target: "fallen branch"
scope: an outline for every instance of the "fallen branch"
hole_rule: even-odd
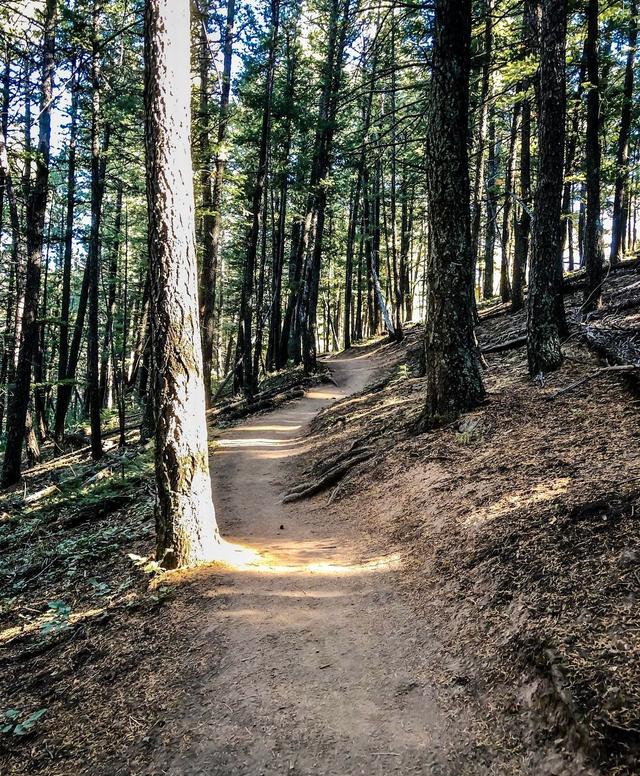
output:
[[[358,464],[367,460],[372,456],[372,452],[363,452],[356,456],[335,466],[327,472],[319,479],[309,484],[301,490],[297,488],[290,491],[284,496],[282,503],[288,503],[312,496],[319,492],[336,483],[352,468]]]
[[[546,399],[550,401],[554,400],[560,396],[570,392],[583,385],[592,379],[605,374],[625,374],[634,373],[640,370],[640,366],[630,365],[614,365],[606,367],[598,368],[587,375],[562,388],[547,396]]]
[[[481,348],[482,354],[486,354],[503,352],[511,349],[515,349],[520,347],[526,345],[527,339],[526,333],[512,339],[492,344]]]

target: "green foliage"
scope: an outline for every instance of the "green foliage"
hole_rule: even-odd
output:
[[[71,607],[63,601],[57,600],[48,602],[48,607],[49,611],[45,620],[41,623],[40,627],[43,634],[49,635],[66,629],[70,627],[69,617],[71,613]]]
[[[456,435],[456,440],[461,444],[467,446],[472,446],[483,440],[483,435],[482,420],[471,418],[465,418],[460,424]]]
[[[0,733],[20,736],[24,736],[33,732],[40,719],[46,714],[47,708],[41,708],[31,713],[24,718],[19,711],[15,709],[9,709],[3,712],[3,716],[4,722],[0,721]]]

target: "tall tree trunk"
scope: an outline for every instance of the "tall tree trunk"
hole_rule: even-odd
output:
[[[203,246],[202,269],[200,284],[200,308],[205,394],[208,407],[211,397],[211,385],[215,331],[216,289],[220,245],[222,201],[224,176],[227,154],[225,146],[228,127],[234,25],[235,21],[235,0],[227,0],[227,6],[223,50],[223,67],[219,114],[218,130],[213,177],[213,183],[209,178],[210,153],[207,147],[204,161],[205,169],[202,180],[203,212]],[[204,59],[202,65],[201,80],[204,76],[203,92],[207,88],[209,57],[206,31],[203,27],[202,52]],[[203,145],[209,146],[208,133],[203,140]]]
[[[128,209],[125,205],[124,222],[124,263],[122,275],[121,297],[122,323],[122,340],[119,361],[119,369],[117,369],[118,401],[119,437],[119,447],[124,448],[126,444],[125,418],[126,410],[126,382],[127,368],[126,357],[128,341],[129,317],[129,299],[128,276],[129,238]]]
[[[263,212],[261,222],[261,258],[258,273],[258,280],[256,298],[256,319],[254,351],[254,359],[252,371],[254,382],[254,394],[257,390],[262,356],[263,344],[264,322],[264,302],[265,282],[267,255],[267,229],[268,207],[268,191],[265,185],[263,197]]]
[[[107,286],[106,322],[101,355],[99,384],[100,388],[100,402],[102,407],[111,407],[111,402],[109,391],[109,373],[113,376],[115,368],[112,357],[114,334],[114,317],[116,304],[117,282],[121,236],[123,191],[123,184],[119,180],[117,187],[115,210],[113,242],[111,246]]]
[[[93,266],[88,255],[85,266],[80,291],[72,339],[70,345],[64,384],[59,387],[55,413],[54,440],[59,444],[63,437],[66,417],[71,400],[82,346],[85,319],[88,305],[91,274]],[[109,123],[104,128],[104,134],[100,156],[100,163],[98,179],[100,185],[98,201],[101,209],[106,175],[107,152],[109,148],[111,133]],[[93,192],[92,194],[92,208],[93,206]],[[91,251],[91,242],[88,250]]]
[[[72,72],[70,88],[71,92],[70,120],[67,177],[67,186],[63,265],[61,297],[59,342],[58,381],[56,408],[62,407],[61,394],[65,392],[61,383],[67,379],[67,374],[69,351],[69,343],[71,284],[71,278],[73,251],[73,236],[75,205],[75,179],[79,91],[75,55],[70,62]],[[60,424],[56,409],[56,419],[54,427],[54,438],[56,442],[60,442],[64,427],[64,415]]]
[[[354,330],[354,339],[359,342],[363,337],[363,266],[364,240],[364,229],[361,221],[359,245],[358,252],[358,278]]]
[[[631,0],[629,11],[630,15],[628,39],[628,49],[622,99],[622,106],[616,155],[616,172],[614,192],[614,201],[611,238],[611,263],[617,263],[622,257],[623,225],[627,214],[623,206],[625,189],[627,184],[629,173],[629,146],[633,101],[635,57],[638,33],[637,4],[636,0]]]
[[[372,194],[368,165],[365,164],[363,171],[364,207],[363,218],[363,233],[367,283],[367,329],[369,336],[376,334],[378,329],[378,308],[376,304],[375,293],[373,278],[375,272],[374,253],[374,228],[373,224],[375,217],[375,203],[375,198]]]
[[[587,11],[587,54],[586,58],[589,89],[587,96],[586,159],[587,206],[585,229],[585,256],[586,278],[584,294],[583,313],[591,312],[599,305],[602,293],[602,283],[604,256],[602,232],[600,192],[600,168],[601,162],[600,131],[600,100],[598,38],[598,0],[589,0]]]
[[[10,402],[9,382],[13,381],[15,372],[16,335],[17,331],[15,324],[19,290],[19,270],[22,260],[21,229],[17,197],[9,165],[7,149],[7,141],[9,122],[10,86],[11,61],[7,58],[3,80],[3,102],[0,125],[0,174],[8,205],[11,236],[11,247],[8,291],[6,303],[5,330],[3,346],[2,363],[0,369],[0,390],[5,391],[2,396],[2,405],[0,409],[0,428],[4,417],[5,408]]]
[[[38,332],[38,340],[35,350],[33,362],[33,378],[35,383],[33,401],[33,408],[35,419],[34,428],[36,432],[36,439],[43,441],[48,437],[48,428],[46,408],[46,390],[44,384],[47,378],[46,351],[47,342],[46,331],[46,321],[48,313],[48,292],[49,260],[51,241],[53,206],[53,198],[52,196],[47,226],[46,247],[44,251],[44,264],[42,300],[39,311]]]
[[[29,192],[26,214],[27,254],[27,271],[25,285],[25,301],[22,319],[22,334],[17,367],[15,388],[9,408],[7,428],[7,441],[2,473],[2,484],[6,487],[20,480],[22,453],[30,391],[32,362],[38,338],[38,324],[37,320],[42,256],[44,224],[48,192],[51,125],[51,106],[54,68],[56,0],[47,0],[44,11],[43,30],[43,55],[40,97],[39,131],[35,181]]]
[[[101,409],[99,377],[99,310],[101,205],[104,188],[104,182],[100,177],[102,169],[101,160],[100,124],[101,120],[101,82],[99,27],[102,10],[101,0],[93,0],[92,25],[92,47],[91,70],[92,93],[91,136],[91,219],[89,245],[87,260],[89,271],[87,345],[87,394],[89,407],[91,434],[91,452],[94,460],[100,459],[103,455],[101,432]]]
[[[327,200],[327,188],[324,184],[331,167],[339,91],[342,80],[347,31],[349,23],[350,0],[332,0],[329,27],[327,53],[318,120],[318,129],[310,185],[310,194],[307,205],[307,224],[315,223],[315,235],[312,249],[304,275],[304,285],[300,316],[302,340],[302,356],[305,372],[310,373],[316,369],[316,323],[323,235]],[[302,235],[303,255],[310,237],[309,230],[305,229]]]
[[[361,178],[360,169],[358,169],[353,184],[350,198],[349,219],[346,248],[345,273],[345,297],[344,320],[344,348],[347,349],[351,347],[351,314],[353,279],[353,259],[355,247],[356,230],[359,216],[359,205],[361,186]]]
[[[400,260],[401,293],[403,297],[405,321],[413,320],[413,292],[410,261],[411,239],[413,229],[414,189],[409,190],[408,174],[406,164],[403,171],[401,210]]]
[[[485,154],[486,138],[488,127],[488,116],[491,76],[491,63],[493,55],[493,20],[492,16],[493,0],[483,0],[484,12],[483,49],[483,56],[477,136],[474,150],[475,162],[475,173],[473,197],[473,216],[471,224],[471,238],[474,276],[478,263],[482,208],[482,203],[484,199],[485,177]],[[475,297],[472,290],[472,296],[475,303]]]
[[[235,376],[235,388],[242,389],[247,397],[253,397],[257,387],[257,376],[253,368],[252,334],[254,281],[257,252],[260,235],[264,192],[267,182],[269,145],[271,125],[271,114],[280,12],[280,0],[271,0],[271,32],[266,73],[263,111],[258,153],[258,164],[252,196],[251,211],[251,224],[248,231],[247,248],[244,261],[240,305]]]
[[[282,315],[282,284],[285,259],[286,237],[286,227],[289,187],[289,167],[293,128],[291,111],[287,111],[285,127],[285,141],[282,156],[282,168],[280,172],[279,201],[277,228],[274,243],[272,281],[272,307],[270,319],[267,364],[269,369],[280,369],[286,362],[286,347],[283,354],[282,330],[283,326]],[[298,15],[292,20],[293,30],[286,26],[284,30],[286,43],[287,68],[286,89],[289,101],[292,105],[296,95],[297,61],[296,47],[298,24]]]
[[[346,256],[344,330],[344,349],[351,347],[351,308],[353,273],[353,258],[357,225],[359,220],[359,208],[363,185],[368,147],[368,138],[371,120],[373,97],[377,80],[377,47],[373,48],[372,72],[370,80],[370,85],[363,110],[362,144],[357,167],[347,241]],[[358,285],[358,309],[360,313],[360,319],[356,329],[362,337],[361,302],[361,289]],[[362,252],[362,242],[359,248]],[[365,71],[363,67],[363,80]],[[366,187],[364,193],[366,199]]]
[[[189,134],[189,90],[174,85],[189,83],[190,60],[189,55],[190,26],[188,0],[147,0],[145,15],[145,133],[147,160],[147,192],[149,208],[149,245],[152,311],[155,430],[157,559],[164,567],[172,568],[209,560],[215,556],[220,543],[213,505],[209,469],[202,358],[198,334],[198,283],[196,263],[194,201]]]
[[[511,289],[509,269],[510,261],[510,248],[511,218],[513,199],[513,187],[515,156],[521,105],[520,101],[513,107],[508,153],[505,165],[505,189],[502,218],[501,239],[500,297],[503,303],[509,302],[511,298]]]
[[[295,218],[292,228],[289,283],[291,288],[281,329],[279,353],[281,357],[277,365],[280,370],[285,366],[289,357],[293,356],[294,346],[293,340],[295,336],[295,324],[296,312],[299,298],[304,257],[300,250],[301,233],[304,226],[301,218]]]
[[[427,188],[432,242],[428,260],[429,277],[425,335],[425,406],[418,425],[423,429],[443,424],[484,399],[484,391],[473,331],[472,296],[472,258],[469,211],[468,128],[471,23],[471,0],[436,0],[433,59],[426,151]]]
[[[584,241],[585,233],[586,209],[586,182],[583,180],[580,186],[579,205],[578,228],[578,247],[579,251],[580,267],[584,267],[585,251]]]
[[[494,294],[495,246],[497,203],[496,183],[498,171],[498,162],[496,150],[496,134],[495,115],[492,107],[489,120],[488,143],[486,210],[485,243],[483,299],[492,298]]]
[[[586,77],[586,51],[587,41],[585,38],[585,44],[580,62],[577,85],[575,90],[566,140],[565,169],[562,203],[563,224],[562,231],[562,251],[563,257],[569,234],[570,212],[573,208],[571,198],[573,187],[572,177],[575,173],[576,155],[582,109],[583,95]]]
[[[391,118],[391,180],[390,203],[392,274],[394,320],[395,338],[400,341],[403,337],[402,325],[403,307],[403,298],[400,279],[396,233],[397,227],[397,214],[396,210],[397,196],[397,139],[396,116],[396,92],[397,88],[395,63],[396,57],[396,49],[395,40],[397,24],[395,18],[395,5],[392,5],[390,22],[391,28]]]
[[[574,224],[573,215],[573,184],[570,188],[569,209],[567,216],[567,234],[568,256],[568,268],[569,272],[573,272],[575,268]]]
[[[540,71],[537,85],[538,115],[538,147],[539,151],[538,178],[535,196],[532,257],[528,301],[527,345],[529,369],[531,376],[557,369],[562,360],[560,337],[565,323],[559,319],[557,296],[562,297],[561,206],[565,128],[565,68],[566,0],[541,0],[540,53]]]

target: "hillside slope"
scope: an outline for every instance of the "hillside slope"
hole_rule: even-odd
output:
[[[284,403],[226,430],[212,429],[217,508],[226,535],[237,542],[228,566],[164,575],[148,559],[154,546],[149,452],[133,446],[123,457],[114,448],[99,471],[84,450],[31,471],[23,488],[4,495],[0,526],[2,593],[0,652],[4,726],[0,747],[3,773],[94,774],[282,772],[316,773],[399,772],[458,774],[630,774],[639,771],[640,639],[637,616],[640,571],[638,504],[640,489],[635,371],[601,371],[603,351],[615,363],[634,361],[639,312],[632,269],[607,279],[604,308],[586,326],[579,322],[579,291],[568,298],[572,329],[562,369],[537,383],[528,378],[523,345],[486,354],[487,403],[448,427],[416,436],[422,396],[419,325],[399,344],[379,340],[326,363],[341,389],[325,379],[302,400],[285,380]],[[505,315],[499,306],[481,311],[480,341],[487,350],[521,338],[525,317]],[[349,382],[348,363],[361,369],[357,382]]]

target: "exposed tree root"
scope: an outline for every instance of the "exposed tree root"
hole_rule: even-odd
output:
[[[288,503],[312,496],[330,486],[335,484],[352,468],[358,464],[367,460],[372,457],[372,452],[364,450],[356,454],[347,460],[343,461],[329,469],[325,474],[315,481],[291,490],[284,496],[282,503]]]

